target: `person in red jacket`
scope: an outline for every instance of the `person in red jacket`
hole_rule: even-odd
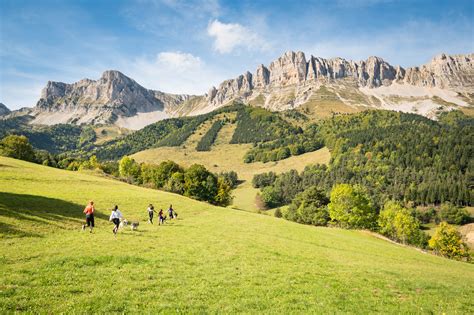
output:
[[[90,232],[91,234],[94,226],[94,211],[95,213],[94,202],[92,201],[90,201],[88,205],[85,207],[84,211],[83,211],[86,216],[86,225],[85,223],[82,227],[83,232],[85,230],[86,226],[90,227]]]

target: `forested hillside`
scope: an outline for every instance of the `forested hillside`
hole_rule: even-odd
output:
[[[307,167],[303,173],[291,172],[281,175],[270,185],[264,189],[263,194],[269,204],[275,206],[289,203],[298,193],[311,186],[323,187],[327,192],[337,183],[359,184],[366,188],[369,194],[376,204],[380,206],[388,198],[412,203],[416,205],[438,204],[449,201],[458,205],[470,205],[474,203],[472,191],[474,144],[474,119],[465,116],[459,112],[451,112],[442,115],[439,121],[433,121],[418,115],[387,111],[368,111],[357,114],[338,116],[323,122],[318,129],[320,135],[331,151],[332,157],[329,167],[316,165]]]
[[[22,135],[27,137],[32,145],[37,149],[41,150],[45,150],[51,153],[56,154],[77,150],[89,150],[95,140],[95,134],[91,127],[84,127],[67,124],[61,124],[50,126],[33,126],[29,124],[29,116],[20,116],[7,119],[0,119],[0,140],[9,134]]]

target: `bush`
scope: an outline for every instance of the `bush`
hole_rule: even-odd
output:
[[[252,186],[255,188],[261,188],[272,185],[275,181],[277,177],[275,172],[269,172],[267,173],[257,174],[253,176],[252,182]]]
[[[268,186],[262,189],[261,200],[265,203],[265,207],[272,208],[281,205],[282,201],[281,196],[278,191],[272,186]]]
[[[180,194],[184,194],[184,173],[180,172],[176,172],[172,174],[172,175],[169,179],[164,187],[164,189],[171,192]]]
[[[409,210],[390,200],[389,202],[385,203],[384,207],[379,216],[378,223],[380,229],[380,233],[396,241],[407,244],[419,245],[420,241],[423,243],[424,241],[420,239],[420,232],[423,233],[420,229],[420,223],[416,218],[412,216]]]
[[[283,215],[281,210],[278,206],[278,208],[276,208],[274,212],[274,216],[277,218],[281,218]]]
[[[236,172],[234,171],[231,171],[227,172],[221,172],[218,177],[222,177],[227,184],[232,188],[234,188],[237,186],[238,182],[238,177]]]
[[[442,256],[454,259],[462,260],[464,259],[469,260],[469,250],[466,244],[462,240],[461,234],[457,230],[454,226],[452,226],[445,222],[442,222],[437,229],[432,237],[429,241],[429,247],[434,250],[434,252]]]
[[[184,195],[195,198],[199,200],[208,201],[213,201],[217,193],[217,177],[211,173],[202,165],[194,164],[186,170],[184,174]]]
[[[339,225],[346,228],[373,228],[376,222],[376,212],[369,199],[366,192],[358,185],[353,186],[348,184],[338,184],[332,190],[330,196],[330,202],[328,206],[331,220],[336,222]]]
[[[327,206],[329,200],[323,191],[315,186],[313,186],[298,194],[292,202],[284,216],[286,219],[300,223],[309,224],[320,226],[326,226],[329,220],[329,214]]]
[[[439,217],[441,221],[445,221],[450,224],[462,225],[463,224],[467,223],[469,220],[469,214],[466,209],[458,207],[450,203],[445,203],[440,207],[439,216]]]
[[[0,141],[0,155],[17,159],[33,162],[35,161],[35,152],[28,140],[25,136],[9,135],[4,138]]]

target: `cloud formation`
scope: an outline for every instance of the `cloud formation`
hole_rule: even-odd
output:
[[[210,86],[210,82],[216,83],[223,79],[223,76],[218,73],[214,69],[199,58],[191,54],[178,51],[161,52],[152,57],[142,57],[137,59],[127,67],[125,73],[147,88],[173,93],[182,94],[201,94],[206,93]]]
[[[240,47],[249,50],[264,50],[268,49],[268,43],[256,33],[238,23],[223,23],[216,19],[209,24],[207,30],[208,35],[214,38],[214,49],[218,52],[222,54],[230,53]]]

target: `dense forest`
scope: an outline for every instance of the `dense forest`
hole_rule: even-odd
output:
[[[416,205],[440,204],[448,201],[461,206],[474,204],[473,186],[474,126],[474,119],[467,117],[458,111],[442,114],[439,121],[433,121],[418,115],[384,111],[368,111],[357,114],[337,116],[321,123],[318,130],[326,145],[330,148],[332,156],[329,167],[322,165],[307,166],[302,173],[291,171],[278,176],[269,184],[263,188],[262,197],[269,206],[288,204],[297,194],[312,186],[321,187],[328,193],[333,186],[340,183],[359,184],[366,188],[371,198],[379,208],[388,198],[412,203]],[[254,182],[260,182],[258,175]]]
[[[26,136],[34,147],[39,150],[44,150],[56,154],[78,150],[90,150],[95,140],[95,133],[91,127],[84,127],[66,124],[61,124],[50,126],[33,126],[29,124],[31,117],[27,116],[20,116],[7,119],[0,119],[0,139],[11,134]]]

